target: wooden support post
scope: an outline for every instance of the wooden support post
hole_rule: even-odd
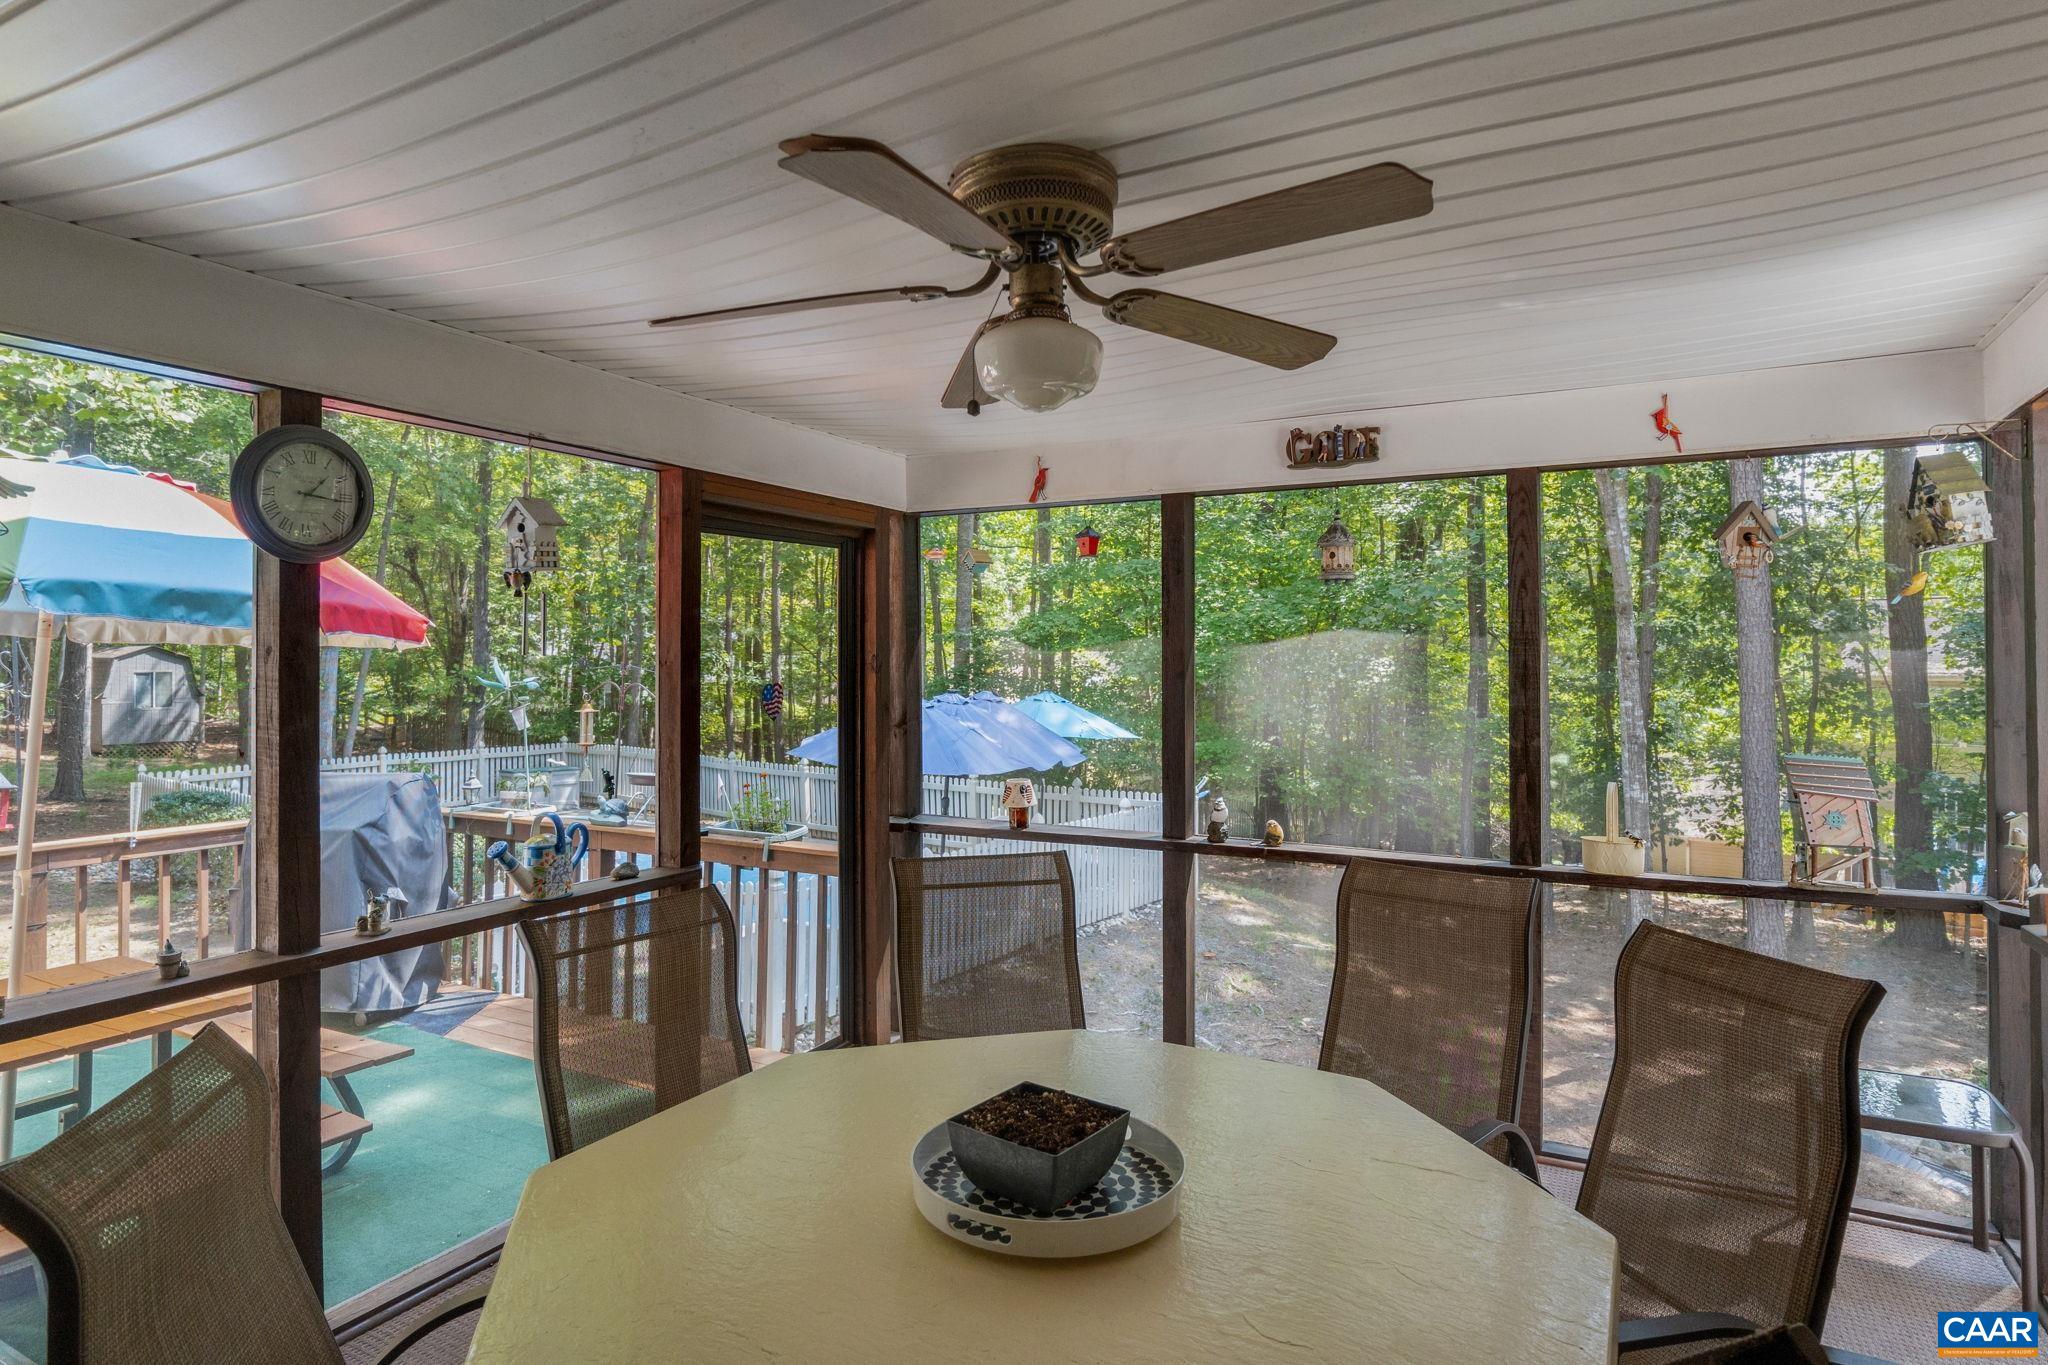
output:
[[[1162,834],[1169,840],[1187,838],[1193,833],[1196,797],[1195,752],[1195,506],[1193,494],[1175,493],[1161,498],[1161,793]],[[1167,1042],[1193,1046],[1195,1039],[1195,966],[1196,854],[1172,849],[1162,853],[1162,1037]]]
[[[2043,700],[2048,684],[2048,539],[2048,471],[2042,467],[2048,456],[2048,397],[2031,403],[2025,413],[2024,451],[2027,456],[2021,478],[2022,497],[2000,525],[2000,540],[2016,533],[2023,549],[2020,613],[2009,625],[2021,633],[2024,657],[2023,773],[2029,829],[2030,861],[2042,864],[2044,847],[2048,847],[2048,706]],[[2048,978],[2037,957],[2029,966],[2025,996],[2026,1033],[2036,1064],[2048,1055],[2048,1003],[2043,1000]],[[2024,1112],[2014,1111],[2032,1152],[2048,1151],[2048,1084],[2035,1072]],[[2048,920],[2048,905],[2038,898],[2028,903],[2029,917],[2037,924]],[[2001,795],[2019,787],[2001,782]]]
[[[1983,458],[1999,534],[1985,549],[1987,859],[1992,897],[2010,894],[2001,850],[2007,839],[2007,815],[2029,810],[2027,571],[2029,536],[2022,531],[2027,497],[2026,466],[1986,447]],[[2029,1028],[2029,1001],[2037,997],[2043,983],[2042,959],[2023,944],[2017,931],[1987,923],[1989,1054],[1989,1086],[2002,1103],[2023,1125],[2036,1110],[2040,1053],[2038,1032]],[[2000,1230],[2016,1237],[2021,1224],[2021,1191],[2014,1161],[1997,1162],[1990,1201]],[[2030,1150],[2041,1151],[2038,1133],[2027,1133]],[[2038,921],[2041,906],[2028,907]]]
[[[1506,475],[1509,645],[1508,658],[1508,714],[1509,860],[1529,866],[1542,865],[1548,820],[1546,615],[1543,578],[1542,473],[1520,469]],[[1541,1145],[1543,1078],[1543,917],[1547,912],[1548,892],[1544,889],[1535,939],[1535,970],[1529,1005],[1532,1020],[1522,1091],[1520,1123],[1534,1144]]]
[[[656,689],[654,710],[656,734],[656,863],[663,867],[697,866],[701,861],[700,796],[697,768],[701,751],[701,682],[696,657],[701,637],[703,480],[699,472],[666,466],[657,473]]]
[[[699,767],[701,749],[701,686],[698,662],[701,635],[703,482],[700,473],[671,466],[657,471],[655,732],[656,736],[656,865],[666,868],[702,868]],[[700,1087],[702,1059],[695,1042],[714,1017],[712,983],[669,968],[659,957],[672,941],[656,935],[650,984],[650,1015],[656,1026],[656,1105],[663,1108],[694,1095]]]
[[[171,861],[167,856],[159,856],[156,860],[156,908],[157,928],[152,949],[159,949],[170,939],[171,929],[173,887],[170,869]]]
[[[918,520],[909,513],[883,513],[855,552],[842,556],[842,674],[858,683],[851,727],[842,706],[842,780],[859,798],[851,808],[842,800],[841,915],[852,917],[853,960],[842,980],[842,1031],[850,1040],[872,1044],[889,1042],[899,1017],[895,972],[895,905],[892,857],[917,855],[917,837],[889,833],[889,819],[919,813],[922,766],[922,625],[919,601]]]
[[[210,955],[211,939],[211,888],[210,849],[200,849],[196,855],[195,889],[196,903],[196,955],[202,959]]]
[[[89,869],[82,866],[76,870],[75,877],[73,920],[74,936],[73,961],[81,963],[87,960],[87,917],[90,889]]]
[[[117,860],[116,896],[117,904],[116,955],[120,957],[131,957],[132,878],[132,862],[124,857]]]
[[[291,564],[255,551],[253,669],[255,712],[253,867],[256,948],[277,953],[304,952],[318,946],[320,930],[318,693],[319,689],[319,566]],[[318,973],[308,973],[256,989],[254,1032],[260,1058],[273,1091],[274,1152],[280,1210],[316,1291],[323,1283],[319,1110],[320,1105]],[[260,433],[284,425],[319,425],[321,416],[319,396],[296,390],[267,390],[256,397],[256,428]]]

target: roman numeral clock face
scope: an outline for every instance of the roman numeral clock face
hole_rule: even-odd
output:
[[[236,513],[249,537],[270,554],[300,563],[324,560],[345,553],[359,538],[368,521],[370,493],[366,469],[357,453],[338,437],[317,427],[279,428],[258,437],[237,459],[232,483]]]

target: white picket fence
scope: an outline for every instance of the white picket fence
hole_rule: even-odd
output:
[[[747,785],[765,788],[788,804],[791,820],[807,825],[816,837],[835,838],[839,827],[838,769],[821,765],[761,763],[722,757],[700,757],[700,808],[712,818],[727,813]],[[323,762],[324,772],[430,771],[446,798],[457,799],[473,776],[485,793],[496,793],[501,776],[557,763],[583,766],[583,755],[573,743],[557,742],[518,746],[360,755]],[[1112,921],[1161,898],[1160,857],[1148,851],[1069,846],[1081,927]],[[1040,784],[1034,823],[1147,832],[1160,830],[1158,793]],[[253,773],[245,764],[158,771],[141,768],[130,790],[131,829],[137,828],[149,802],[167,792],[198,787],[230,792],[249,800]],[[924,777],[924,810],[968,818],[1001,819],[1001,780]],[[635,790],[627,777],[655,771],[653,747],[594,746],[587,765],[594,780],[599,768],[613,769],[625,794]],[[994,841],[927,839],[928,852],[956,854],[1005,846]]]

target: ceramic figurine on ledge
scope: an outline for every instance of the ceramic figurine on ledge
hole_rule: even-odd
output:
[[[1229,809],[1223,797],[1219,795],[1210,802],[1206,831],[1207,841],[1213,844],[1221,844],[1227,841],[1228,833]]]
[[[1021,830],[1029,826],[1030,812],[1037,802],[1035,786],[1029,779],[1012,778],[1005,781],[1000,804],[1008,811],[1011,828]]]
[[[182,954],[170,941],[166,940],[156,960],[161,980],[169,981],[185,977],[190,974],[189,965],[184,962]]]

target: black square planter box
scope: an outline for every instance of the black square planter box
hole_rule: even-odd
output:
[[[1116,1113],[1114,1120],[1055,1155],[987,1134],[962,1122],[965,1112],[947,1121],[951,1149],[965,1176],[983,1191],[1048,1214],[1096,1185],[1113,1165],[1126,1140],[1129,1124],[1129,1110],[1091,1100]],[[1053,1088],[1024,1081],[1000,1094],[1040,1094]]]

